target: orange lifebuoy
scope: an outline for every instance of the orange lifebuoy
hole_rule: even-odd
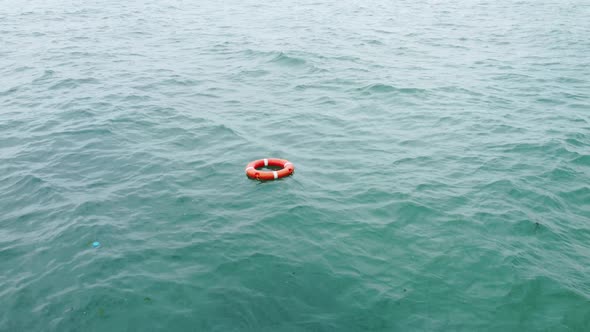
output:
[[[294,171],[294,167],[292,163],[287,160],[283,159],[277,159],[269,158],[267,159],[262,159],[251,162],[247,165],[245,171],[248,177],[252,179],[263,180],[273,180],[285,177],[291,175]],[[263,167],[268,166],[281,167],[282,169],[275,171],[263,171],[256,169]]]

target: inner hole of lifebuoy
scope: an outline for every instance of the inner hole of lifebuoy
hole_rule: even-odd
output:
[[[263,166],[255,169],[258,169],[256,170],[271,171],[277,171],[282,169],[282,167],[278,166],[272,166],[268,165],[270,166]]]

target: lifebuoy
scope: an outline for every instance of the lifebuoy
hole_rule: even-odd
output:
[[[252,179],[263,180],[274,180],[288,176],[294,173],[294,166],[290,161],[283,159],[279,159],[269,158],[267,159],[262,159],[253,161],[249,163],[246,167],[245,171],[248,177]],[[263,171],[256,169],[263,167],[268,166],[281,167],[282,169],[275,171]]]

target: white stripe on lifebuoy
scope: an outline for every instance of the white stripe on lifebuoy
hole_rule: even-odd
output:
[[[247,167],[245,171],[247,173],[249,169],[256,169],[254,167],[250,166],[251,167]]]
[[[268,159],[264,159],[264,166],[268,166]]]
[[[289,165],[293,165],[292,164],[291,162],[286,162],[288,163],[285,163],[283,167],[286,168],[288,164]]]
[[[278,174],[277,171],[273,171],[274,179],[277,179],[278,178]]]

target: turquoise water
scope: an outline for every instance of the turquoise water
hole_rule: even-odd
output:
[[[200,2],[178,1],[8,1],[0,5],[0,331],[590,331],[590,4],[585,0],[558,1],[258,1]],[[266,183],[248,180],[243,171],[249,161],[267,157],[288,158],[297,167],[293,177]]]

